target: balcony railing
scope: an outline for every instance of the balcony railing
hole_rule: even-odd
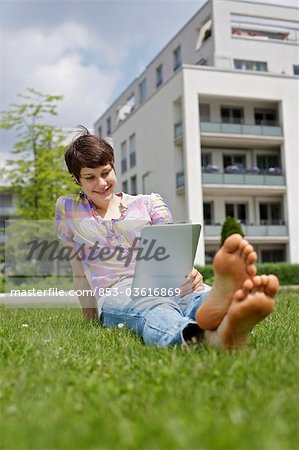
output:
[[[277,123],[276,125],[265,125],[243,124],[224,123],[212,122],[201,122],[200,127],[202,133],[236,134],[245,135],[269,136],[278,137],[282,136],[282,130],[281,126]]]
[[[223,172],[219,172],[219,167],[212,165],[203,168],[203,184],[220,184],[243,185],[258,185],[281,186],[285,186],[285,178],[281,171],[281,169],[277,167],[264,170],[254,167],[250,169],[241,169],[235,166],[230,166]]]
[[[243,225],[242,223],[242,228],[244,232],[245,236],[259,236],[264,237],[262,236],[268,237],[266,236],[276,237],[280,236],[284,237],[288,236],[288,229],[286,225]],[[222,225],[205,225],[204,229],[205,231],[205,235],[209,237],[219,236],[220,238]]]
[[[9,217],[15,215],[16,211],[16,206],[8,206],[4,207],[0,206],[1,210],[0,214],[2,217],[7,216]]]
[[[204,184],[234,185],[269,186],[285,186],[285,177],[277,171],[272,173],[273,172],[266,171],[259,173],[251,173],[246,171],[237,173],[232,173],[207,172],[203,168],[202,179]],[[177,172],[176,175],[176,187],[179,188],[183,187],[185,184],[185,177],[184,172]]]

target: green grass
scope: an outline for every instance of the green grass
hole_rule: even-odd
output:
[[[298,384],[299,362],[299,294],[295,292],[285,292],[280,294],[276,310],[273,315],[254,329],[249,348],[244,352],[227,353],[203,346],[198,349],[184,349],[178,346],[164,349],[143,346],[139,338],[122,329],[104,329],[96,325],[84,323],[78,309],[65,310],[17,309],[2,308],[1,428],[0,433],[1,448],[14,450],[25,449],[100,449],[173,450],[178,449],[295,450],[299,441],[299,399]]]

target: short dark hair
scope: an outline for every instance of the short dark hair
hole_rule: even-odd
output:
[[[114,170],[114,152],[112,147],[107,141],[92,134],[89,131],[86,127],[80,125],[81,130],[80,135],[76,137],[68,147],[65,153],[65,161],[69,171],[74,177],[79,184],[81,169],[82,167],[94,168],[110,164]]]

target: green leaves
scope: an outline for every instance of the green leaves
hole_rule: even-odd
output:
[[[63,130],[47,123],[51,116],[57,116],[58,102],[62,100],[63,96],[44,94],[28,87],[25,94],[17,94],[23,103],[13,103],[9,109],[1,112],[0,121],[0,128],[7,130],[15,130],[17,134],[17,140],[13,146],[12,153],[20,155],[20,159],[7,161],[7,167],[4,171],[7,179],[11,183],[11,188],[17,192],[18,198],[17,216],[24,219],[53,219],[56,200],[61,195],[78,189],[64,167],[64,147],[62,143],[67,137]]]
[[[227,217],[224,223],[223,224],[221,232],[221,246],[222,246],[225,240],[231,235],[236,233],[239,234],[244,237],[244,233],[242,229],[241,224],[235,219],[231,217]]]

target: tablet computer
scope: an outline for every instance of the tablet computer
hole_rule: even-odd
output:
[[[139,298],[143,296],[170,296],[175,295],[174,289],[178,288],[186,282],[186,277],[192,270],[201,229],[201,224],[182,223],[184,224],[166,224],[145,226],[141,231],[140,246],[143,250],[137,254],[131,298]]]

